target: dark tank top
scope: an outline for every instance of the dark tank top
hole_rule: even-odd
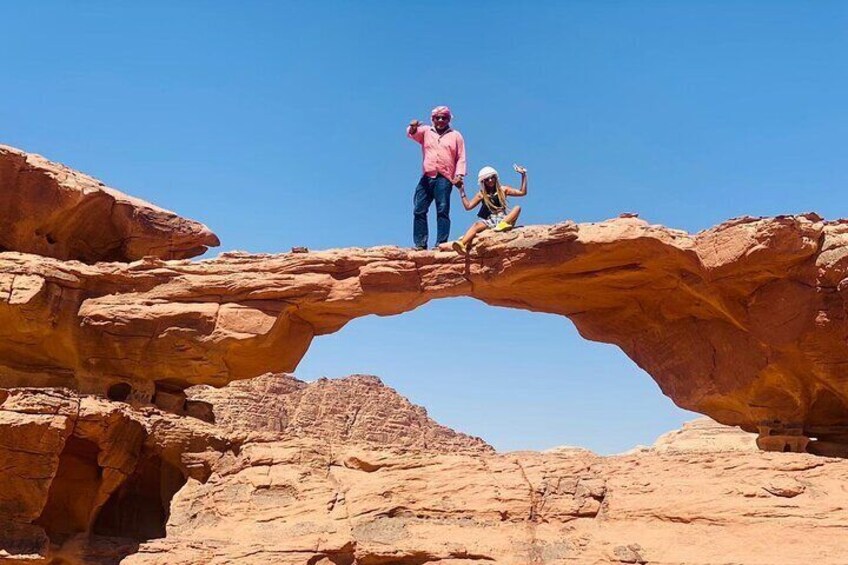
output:
[[[496,191],[494,192],[486,192],[497,211],[502,212],[503,210],[503,206],[500,201],[499,197]],[[492,212],[487,205],[485,201],[482,201],[477,216],[482,219],[487,219],[491,216]]]

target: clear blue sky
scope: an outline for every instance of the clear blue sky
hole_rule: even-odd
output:
[[[411,195],[419,173],[419,149],[402,134],[410,118],[426,119],[432,105],[451,104],[468,145],[471,171],[488,163],[505,172],[515,160],[530,170],[530,194],[523,203],[523,223],[602,220],[629,211],[655,222],[696,232],[733,216],[817,211],[828,218],[847,217],[848,153],[848,4],[836,2],[395,2],[8,2],[0,4],[5,53],[0,62],[0,140],[89,172],[118,188],[209,224],[220,236],[225,250],[284,251],[297,244],[320,248],[411,243]],[[610,453],[646,442],[692,416],[676,408],[616,347],[583,341],[565,318],[486,307],[469,299],[438,302],[397,318],[356,320],[337,334],[317,339],[298,371],[304,379],[360,372],[376,374],[446,424],[483,437],[501,449],[544,448],[567,443]],[[481,350],[486,337],[505,334],[513,344],[503,359]],[[454,235],[473,221],[454,197]]]

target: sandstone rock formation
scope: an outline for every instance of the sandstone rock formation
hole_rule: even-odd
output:
[[[70,386],[83,391],[105,393],[113,386],[129,386],[134,396],[147,400],[158,390],[179,390],[193,384],[219,385],[269,372],[293,371],[314,336],[334,332],[354,318],[369,314],[388,315],[408,311],[438,297],[472,296],[490,304],[560,314],[570,318],[584,337],[616,344],[652,376],[677,405],[761,434],[761,446],[767,449],[843,453],[848,442],[848,392],[842,384],[841,367],[848,362],[844,293],[848,224],[807,216],[735,220],[694,236],[628,217],[595,224],[534,226],[482,237],[469,258],[442,251],[419,252],[390,247],[276,255],[227,254],[200,263],[150,260],[136,263],[84,265],[17,253],[0,253],[0,385]]]
[[[309,438],[335,444],[363,443],[378,446],[446,452],[494,452],[493,448],[479,438],[471,437],[440,425],[428,417],[425,409],[414,405],[394,390],[384,385],[376,376],[354,375],[344,379],[320,379],[312,383],[303,382],[291,375],[270,373],[260,377],[234,382],[220,389],[207,386],[197,386],[187,390],[188,402],[210,404],[214,423],[227,429],[249,432],[276,432],[288,438]]]
[[[825,221],[814,215],[735,220],[695,235],[648,224],[631,216],[596,224],[536,226],[481,237],[470,256],[386,247],[275,255],[224,254],[209,261],[164,260],[191,257],[218,242],[207,228],[104,187],[89,177],[11,148],[0,149],[0,302],[0,562],[47,565],[249,563],[325,565],[468,565],[484,561],[506,564],[841,564],[842,536],[848,528],[848,492],[843,486],[848,461],[806,454],[754,452],[754,436],[701,419],[659,439],[655,446],[608,458],[577,449],[497,454],[481,440],[443,427],[372,376],[306,383],[278,372],[293,371],[316,335],[332,333],[359,316],[400,314],[439,297],[471,296],[490,304],[567,315],[587,338],[616,344],[651,375],[677,404],[756,433],[760,449],[848,455],[848,393],[840,370],[847,362],[848,223]]]
[[[143,543],[127,564],[240,563],[398,565],[432,563],[455,565],[489,562],[507,565],[544,565],[634,563],[703,565],[840,563],[848,520],[848,496],[842,486],[848,462],[809,455],[730,451],[652,452],[608,458],[583,454],[427,454],[353,446],[318,447],[314,442],[290,441],[245,444],[234,462],[204,484],[192,481],[173,498],[167,538]]]
[[[484,446],[455,453],[452,443],[432,443],[428,448],[387,446],[366,436],[355,438],[269,430],[255,400],[248,408],[261,433],[224,426],[62,390],[8,390],[0,407],[0,471],[5,487],[0,494],[0,560],[23,563],[132,564],[421,564],[468,565],[479,562],[522,565],[653,563],[658,564],[840,564],[843,534],[848,527],[848,495],[842,485],[848,461],[803,454],[766,453],[724,448],[715,438],[740,446],[753,437],[702,420],[660,441],[658,447],[607,458],[584,452],[495,454]],[[235,414],[244,403],[245,382],[208,397],[216,414]],[[326,392],[354,394],[363,383],[360,377],[321,385]],[[311,386],[277,376],[274,386],[288,383],[301,392]],[[269,389],[269,376],[253,382],[254,391]],[[355,411],[354,404],[334,403],[349,418]],[[395,397],[393,391],[379,390],[377,396]],[[371,378],[364,385],[381,389]]]
[[[190,479],[207,481],[214,462],[231,454],[238,441],[225,431],[193,418],[185,418],[151,409],[135,411],[126,404],[78,394],[65,389],[12,389],[0,391],[0,526],[0,561],[8,561],[64,563],[116,563],[120,557],[137,549],[139,540],[164,536],[171,497]]]
[[[67,260],[73,259],[89,263],[100,261],[130,261],[149,256],[165,259],[178,259],[196,256],[219,244],[217,237],[203,224],[181,218],[173,213],[105,186],[102,182],[37,155],[28,153],[0,144],[0,251],[14,250]]]
[[[749,452],[757,451],[756,438],[753,434],[743,433],[737,428],[718,425],[711,419],[704,417],[687,422],[680,429],[671,431],[658,438],[650,449],[660,453],[675,452],[711,452],[715,453],[728,451]]]
[[[133,409],[130,405],[62,389],[10,389],[0,392],[0,505],[0,557],[30,562],[73,563],[117,563],[120,558],[138,550],[140,541],[164,537],[172,498],[189,481],[207,482],[214,468],[227,469],[246,445],[297,441],[308,450],[329,450],[358,445],[413,452],[422,457],[445,453],[491,454],[495,451],[481,440],[460,434],[431,421],[423,408],[415,406],[374,377],[358,375],[334,381],[323,379],[309,385],[288,375],[267,375],[216,390],[205,387],[192,388],[190,402],[207,405],[217,425],[147,407]]]

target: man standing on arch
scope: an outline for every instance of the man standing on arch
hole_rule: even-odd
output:
[[[411,121],[407,130],[407,136],[422,145],[423,158],[423,174],[416,188],[414,196],[414,213],[413,234],[414,244],[417,249],[426,249],[428,245],[428,213],[431,202],[436,201],[437,227],[436,246],[448,241],[450,229],[450,201],[452,185],[462,186],[466,170],[466,156],[464,140],[461,134],[450,127],[452,115],[448,106],[438,106],[431,111],[432,127],[426,127],[417,119]]]

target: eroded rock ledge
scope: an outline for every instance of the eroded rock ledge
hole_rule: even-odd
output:
[[[63,389],[12,389],[0,391],[0,485],[0,563],[10,556],[32,563],[116,563],[148,540],[164,538],[171,513],[172,498],[189,483],[205,484],[213,474],[228,473],[245,464],[255,470],[270,464],[252,456],[242,457],[247,445],[266,446],[282,442],[304,450],[303,457],[361,447],[384,450],[386,454],[414,453],[421,457],[450,453],[472,456],[495,453],[483,440],[458,433],[431,420],[423,408],[415,406],[374,377],[358,375],[343,379],[306,383],[287,375],[266,375],[218,389],[200,386],[189,391],[192,403],[206,405],[209,422],[145,406],[135,406]],[[370,462],[348,455],[345,464],[369,473],[375,470]],[[320,506],[328,502],[309,493],[306,504]],[[240,486],[226,487],[230,497]],[[279,456],[273,447],[269,452],[273,460]],[[219,510],[229,512],[227,503]]]
[[[0,382],[2,386],[65,386],[106,395],[113,385],[129,386],[134,399],[148,400],[159,390],[177,391],[192,384],[220,385],[269,372],[292,372],[316,335],[332,333],[359,316],[400,314],[439,297],[471,296],[490,304],[568,316],[586,338],[615,344],[647,371],[679,406],[709,415],[723,423],[761,432],[761,444],[768,449],[804,451],[809,438],[818,438],[813,451],[833,453],[848,441],[848,397],[842,369],[848,364],[845,287],[848,224],[803,215],[772,218],[741,218],[694,235],[627,217],[599,223],[524,227],[510,233],[485,235],[468,258],[441,251],[418,252],[394,247],[270,255],[225,254],[216,259],[198,262],[151,260],[129,264],[85,265],[14,253],[0,253]]]
[[[225,424],[215,424],[61,390],[10,390],[0,400],[0,513],[0,561],[49,565],[179,564],[382,565],[466,565],[483,562],[522,565],[681,563],[712,565],[719,563],[840,563],[848,521],[848,495],[843,487],[848,461],[803,455],[752,452],[749,435],[702,420],[662,439],[654,447],[605,458],[586,451],[494,453],[480,444],[457,452],[453,438],[443,435],[428,446],[382,443],[380,436],[347,437],[344,426],[327,427],[320,418],[304,418],[298,429],[271,430],[273,417],[290,413],[268,403],[262,392],[277,386],[307,389],[286,376],[268,376],[221,389],[206,399]],[[368,386],[367,398],[406,402],[374,381],[355,378],[320,383],[305,404],[331,413],[333,422],[354,419],[363,386]],[[385,424],[372,417],[366,426],[376,433]],[[232,422],[244,412],[242,430]]]
[[[99,261],[130,261],[149,256],[165,259],[178,259],[196,256],[219,244],[218,238],[203,224],[182,218],[173,213],[105,186],[102,182],[35,154],[31,154],[0,144],[0,250],[13,250],[62,259],[93,263]]]

